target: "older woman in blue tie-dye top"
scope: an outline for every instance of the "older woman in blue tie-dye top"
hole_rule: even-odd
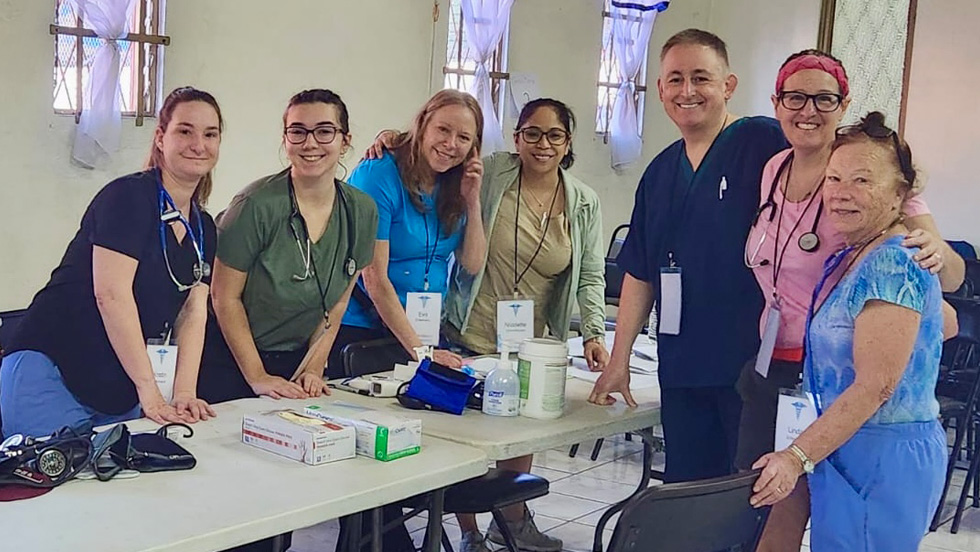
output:
[[[807,471],[811,496],[811,549],[816,550],[915,552],[938,502],[946,470],[946,440],[938,420],[938,404],[934,394],[944,333],[955,333],[955,314],[944,329],[944,305],[938,277],[919,267],[913,258],[916,250],[900,246],[906,232],[899,209],[917,181],[908,146],[884,122],[884,116],[874,111],[856,125],[839,130],[827,169],[823,198],[831,222],[846,238],[847,247],[826,260],[823,280],[816,288],[807,323],[804,387],[814,396],[818,418],[788,449],[763,456],[753,467],[764,468],[751,503],[760,507],[786,498],[799,476]]]

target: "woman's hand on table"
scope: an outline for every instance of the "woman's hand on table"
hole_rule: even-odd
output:
[[[602,339],[594,339],[586,340],[584,344],[584,357],[588,366],[591,371],[602,371],[609,362],[609,354]]]
[[[308,398],[309,396],[302,386],[297,383],[289,381],[281,377],[264,374],[261,378],[249,383],[252,390],[256,395],[264,396],[268,396],[275,399],[285,398],[296,399]]]
[[[944,265],[941,250],[942,240],[935,235],[923,229],[914,229],[907,234],[902,242],[902,246],[910,248],[917,247],[920,249],[913,257],[922,269],[928,270],[931,274],[936,274],[940,272]]]
[[[167,403],[164,399],[158,388],[154,387],[144,392],[138,392],[141,409],[144,416],[159,424],[164,425],[170,423],[191,423],[193,421],[189,415],[181,415],[173,405]]]
[[[803,473],[800,460],[791,452],[787,450],[769,453],[759,458],[753,465],[752,469],[763,469],[753,488],[754,494],[750,499],[750,504],[756,508],[772,505],[788,497],[795,487],[799,478]]]
[[[462,366],[462,358],[460,355],[444,349],[434,349],[432,356],[432,360],[436,363],[455,369],[460,369]]]
[[[191,393],[176,393],[171,403],[178,415],[192,422],[196,422],[206,420],[211,417],[215,417],[216,413],[208,403]]]
[[[304,371],[295,378],[295,383],[302,387],[309,397],[318,397],[324,395],[330,395],[331,393],[324,380],[322,375]]]

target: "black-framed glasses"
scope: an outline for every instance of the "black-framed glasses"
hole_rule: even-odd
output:
[[[783,91],[778,96],[780,103],[784,108],[794,111],[800,111],[806,106],[807,102],[812,101],[816,110],[820,112],[832,112],[838,109],[842,103],[843,97],[839,94],[830,93],[808,94],[796,91]]]
[[[336,138],[338,131],[336,127],[328,125],[324,125],[310,129],[300,126],[290,126],[285,129],[285,137],[288,142],[294,144],[301,144],[305,143],[309,134],[312,134],[316,142],[322,145],[327,145],[332,143]]]
[[[859,133],[862,133],[874,139],[881,140],[890,139],[894,148],[899,165],[899,168],[904,178],[910,185],[914,183],[915,177],[915,170],[912,163],[911,156],[911,152],[907,147],[903,147],[897,132],[885,126],[877,126],[858,124],[841,127],[837,131],[837,136],[852,136]]]
[[[521,135],[525,142],[531,144],[539,143],[542,138],[546,138],[551,145],[556,146],[564,145],[569,139],[569,133],[564,130],[557,128],[553,128],[547,131],[537,127],[526,127],[515,132],[515,134]]]

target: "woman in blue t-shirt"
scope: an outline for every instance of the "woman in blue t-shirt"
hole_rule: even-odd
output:
[[[917,180],[908,146],[885,124],[882,113],[872,112],[856,125],[839,130],[826,172],[823,196],[829,220],[845,239],[846,246],[826,260],[823,277],[815,289],[806,324],[804,387],[813,396],[818,417],[787,449],[765,455],[753,467],[763,469],[751,501],[754,506],[765,506],[787,498],[801,474],[809,474],[811,513],[811,547],[816,550],[887,550],[896,552],[916,550],[938,504],[946,469],[946,438],[937,419],[939,408],[934,394],[944,334],[956,333],[951,324],[944,329],[943,302],[938,278],[913,260],[917,250],[900,246],[907,232],[900,209]]]
[[[405,350],[405,358],[417,359],[420,346],[437,344],[442,299],[447,289],[450,261],[458,263],[467,274],[476,274],[485,260],[486,243],[481,216],[480,190],[483,168],[479,153],[483,128],[482,112],[476,100],[468,94],[452,90],[442,90],[433,96],[418,113],[410,130],[399,135],[391,149],[380,158],[361,161],[349,177],[349,183],[372,196],[378,206],[378,227],[373,260],[363,271],[362,280],[355,289],[328,361],[328,376],[342,376],[340,352],[349,343],[393,335]],[[435,349],[432,357],[436,362],[455,368],[461,367],[461,357],[447,350]]]
[[[0,409],[3,413],[3,433],[45,436],[65,426],[80,428],[119,422],[143,415],[158,423],[193,422],[215,415],[209,405],[197,397],[196,387],[207,315],[207,298],[216,239],[213,219],[203,209],[211,190],[211,172],[218,159],[223,122],[217,102],[209,93],[187,87],[173,90],[161,108],[146,170],[116,179],[105,186],[88,205],[78,231],[47,285],[37,293],[6,352],[0,371]],[[174,369],[161,385],[154,377],[164,366]]]

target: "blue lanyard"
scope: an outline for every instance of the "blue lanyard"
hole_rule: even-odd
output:
[[[169,193],[163,187],[162,182],[157,179],[160,218],[159,233],[163,255],[172,279],[180,291],[184,291],[201,281],[202,277],[209,276],[210,268],[204,261],[204,234],[202,217],[196,206],[192,204],[191,209],[197,220],[197,233],[196,236],[190,223],[179,210]],[[184,226],[197,254],[198,261],[194,268],[194,282],[189,285],[183,284],[177,280],[170,267],[166,237],[166,228],[170,222],[163,217],[169,213],[176,213],[176,217]]]
[[[814,290],[808,310],[805,327],[805,334],[804,345],[807,352],[806,357],[810,368],[804,370],[807,374],[810,391],[814,398],[814,404],[818,416],[821,416],[823,411],[817,387],[817,382],[812,365],[814,357],[810,344],[810,330],[816,307],[817,300],[824,286],[833,273],[837,270],[848,254],[855,250],[855,246],[851,245],[840,250],[825,260],[822,276]]]

